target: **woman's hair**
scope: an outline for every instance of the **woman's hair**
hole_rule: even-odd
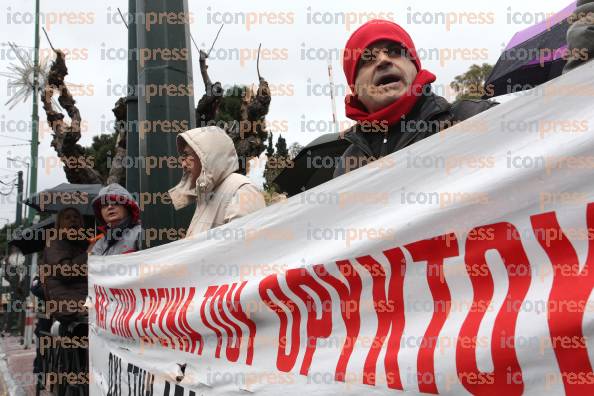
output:
[[[78,226],[82,227],[83,225],[83,221],[81,213],[75,208],[73,207],[68,207],[59,211],[57,215],[55,224],[55,228],[59,230],[59,229],[63,228],[64,217],[66,213],[70,211],[74,211],[78,216],[80,219],[80,225]]]

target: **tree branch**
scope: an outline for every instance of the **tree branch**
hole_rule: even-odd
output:
[[[209,122],[214,120],[218,113],[223,94],[222,84],[219,81],[213,84],[208,74],[206,61],[208,57],[206,53],[202,50],[200,50],[200,69],[205,88],[205,93],[199,101],[196,110],[196,120],[198,127],[206,126]]]

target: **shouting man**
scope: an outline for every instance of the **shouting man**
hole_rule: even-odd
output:
[[[423,69],[412,39],[405,30],[393,22],[381,20],[373,20],[363,25],[353,33],[346,45],[343,63],[344,73],[353,94],[345,97],[346,116],[358,122],[343,135],[351,144],[344,153],[335,170],[334,178],[403,148],[494,106],[494,102],[478,100],[463,100],[452,106],[446,99],[434,94],[431,89],[431,85],[436,79],[435,75]]]

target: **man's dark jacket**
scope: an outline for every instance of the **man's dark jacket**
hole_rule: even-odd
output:
[[[42,259],[45,274],[50,274],[41,281],[45,283],[46,301],[51,303],[47,305],[55,312],[48,312],[56,319],[64,323],[72,321],[85,314],[84,306],[88,290],[87,281],[87,255],[88,242],[84,240],[57,239],[49,242],[43,252]]]
[[[344,134],[344,138],[351,143],[338,162],[334,172],[334,178],[387,155],[393,153],[449,127],[484,111],[496,105],[496,102],[484,100],[462,100],[452,105],[444,98],[432,93],[421,97],[405,119],[386,128],[382,131],[372,131],[368,124],[367,131],[363,130],[362,126],[358,124],[352,127]]]

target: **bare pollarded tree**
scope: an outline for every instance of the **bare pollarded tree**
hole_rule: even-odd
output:
[[[125,170],[122,163],[126,153],[126,109],[125,100],[121,97],[117,102],[113,111],[116,118],[115,128],[116,138],[113,157],[107,175],[102,175],[100,171],[95,168],[97,158],[92,158],[88,149],[77,143],[81,137],[81,116],[75,100],[71,94],[65,82],[65,78],[68,73],[64,53],[59,50],[55,50],[56,57],[49,71],[45,86],[41,93],[41,99],[48,122],[53,131],[51,145],[64,164],[64,171],[69,182],[77,184],[107,184],[115,182],[125,184]],[[56,91],[59,93],[58,102],[68,115],[70,123],[66,122],[64,114],[53,107],[52,99]]]
[[[205,93],[199,101],[196,110],[196,118],[198,126],[217,125],[223,128],[233,141],[239,158],[239,169],[244,175],[247,171],[247,164],[251,158],[257,157],[265,150],[265,143],[268,137],[265,118],[268,113],[271,101],[271,92],[267,81],[259,75],[259,84],[256,91],[249,87],[234,86],[226,91],[218,81],[213,83],[209,75],[207,61],[208,57],[207,53],[200,50],[200,70],[205,89]]]

